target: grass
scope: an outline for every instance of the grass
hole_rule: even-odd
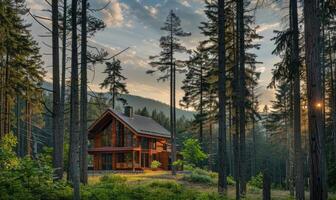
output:
[[[175,176],[172,176],[170,172],[166,171],[146,171],[143,173],[134,174],[130,173],[122,173],[117,175],[126,179],[126,183],[132,185],[142,185],[160,181],[165,182],[169,182],[178,183],[189,189],[205,192],[212,193],[216,193],[217,189],[216,185],[212,185],[199,183],[192,183],[184,180],[182,173]],[[254,188],[249,188],[245,199],[252,200],[262,199],[262,190]],[[287,200],[291,199],[288,191],[280,190],[272,190],[272,199],[279,200]],[[98,183],[100,178],[100,177],[104,175],[93,175],[89,177],[89,184],[94,184]],[[234,186],[229,186],[228,191],[228,199],[235,199],[235,190]],[[307,195],[308,198],[308,192]]]

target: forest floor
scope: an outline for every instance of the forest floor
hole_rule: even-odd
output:
[[[179,174],[173,177],[170,172],[166,171],[146,171],[143,173],[118,173],[119,176],[126,178],[127,183],[132,184],[142,184],[149,183],[155,181],[168,181],[177,182],[183,185],[188,188],[198,190],[196,191],[213,192],[217,191],[216,185],[201,184],[191,183],[183,180],[183,174]],[[271,191],[272,199],[279,200],[286,200],[291,199],[288,191],[282,190],[278,190],[274,189]],[[256,200],[262,199],[262,190],[256,189],[248,188],[248,191],[245,199]],[[103,174],[99,174],[95,175],[91,175],[89,178],[89,184],[94,184],[99,182],[100,178]],[[229,199],[235,199],[235,190],[234,186],[229,186],[228,195]],[[336,199],[335,194],[332,194],[328,197],[332,197],[329,199]],[[307,191],[306,193],[307,199],[309,199],[309,195]]]

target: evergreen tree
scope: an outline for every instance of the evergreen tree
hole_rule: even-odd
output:
[[[129,92],[126,88],[126,83],[122,82],[126,80],[126,76],[125,78],[121,73],[122,68],[120,60],[115,60],[114,58],[112,62],[106,62],[106,68],[104,72],[103,73],[107,74],[107,76],[101,84],[100,83],[101,88],[105,88],[109,90],[109,92],[112,97],[110,101],[112,103],[112,107],[114,110],[115,106],[115,101],[118,100],[124,102],[126,102],[123,98],[119,97],[121,93],[122,94],[126,94]]]
[[[165,81],[170,78],[170,108],[171,106],[170,114],[170,126],[172,147],[171,158],[172,163],[176,161],[176,140],[175,142],[176,134],[176,114],[175,101],[176,75],[176,71],[181,72],[183,67],[184,67],[184,63],[177,59],[176,60],[175,53],[185,53],[189,51],[185,47],[180,44],[180,38],[186,37],[191,35],[190,33],[184,32],[181,26],[181,21],[177,15],[171,10],[168,16],[164,25],[161,30],[165,31],[169,34],[160,38],[160,46],[162,50],[159,55],[150,57],[150,65],[155,69],[146,71],[148,74],[152,74],[158,72],[162,74],[157,80],[160,81]],[[174,164],[172,167],[172,174],[175,175],[176,171]]]

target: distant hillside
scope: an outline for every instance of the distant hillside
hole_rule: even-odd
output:
[[[141,109],[144,107],[146,107],[150,113],[155,109],[159,111],[163,111],[165,114],[165,115],[169,117],[170,113],[170,109],[169,105],[166,104],[152,99],[133,95],[122,95],[123,98],[127,100],[128,104],[129,105],[134,107],[134,110]],[[180,109],[177,109],[176,112],[176,117],[179,118],[183,116],[187,118],[188,119],[192,119],[194,113],[192,112]],[[122,105],[120,103],[116,105],[122,107]]]
[[[123,98],[127,100],[128,105],[133,106],[134,110],[142,109],[142,108],[146,107],[150,113],[155,109],[159,111],[161,111],[165,113],[165,115],[169,117],[170,113],[170,106],[162,102],[148,98],[132,95],[122,95]],[[188,119],[192,119],[194,113],[190,111],[188,111],[181,109],[177,109],[176,112],[176,117],[179,118],[183,116]],[[52,90],[52,84],[48,82],[43,83],[43,87],[49,90]],[[122,103],[117,102],[116,107],[122,107]],[[109,96],[108,94],[105,95]]]

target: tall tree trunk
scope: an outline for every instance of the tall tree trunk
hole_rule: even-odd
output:
[[[27,154],[30,158],[32,155],[32,135],[31,118],[31,102],[30,104],[29,100],[26,100],[26,131],[26,138],[27,144],[26,148]]]
[[[71,95],[70,102],[71,100],[70,115],[70,148],[69,165],[70,179],[73,185],[74,191],[74,199],[76,200],[80,199],[80,192],[79,188],[80,182],[79,156],[79,144],[80,146],[79,137],[80,128],[79,123],[79,97],[78,74],[78,63],[77,40],[77,0],[72,0],[71,10],[72,18],[71,16],[72,26],[72,47],[71,70]]]
[[[246,96],[245,91],[245,50],[244,15],[244,4],[243,0],[237,0],[237,26],[238,46],[239,52],[238,56],[239,70],[239,90],[240,94],[239,107],[239,115],[240,137],[240,174],[240,181],[241,186],[240,188],[242,196],[246,193],[246,158],[245,160],[246,155],[245,132],[245,128],[246,124],[245,119],[245,100]]]
[[[228,107],[229,113],[228,119],[229,125],[228,123],[229,128],[228,126],[229,134],[229,145],[228,149],[229,151],[228,155],[229,163],[229,173],[230,175],[234,174],[234,170],[232,166],[233,166],[232,163],[233,156],[232,153],[232,120],[233,122],[232,117],[232,98],[230,98],[229,105],[229,109]]]
[[[64,142],[65,122],[64,124],[65,110],[65,94],[66,86],[65,88],[66,82],[65,83],[66,67],[66,43],[67,39],[66,34],[67,27],[66,29],[67,23],[67,0],[64,0],[63,23],[62,43],[62,62],[61,81],[61,85],[60,104],[60,131],[59,140],[62,145],[62,147],[59,152],[60,154],[61,159],[63,160],[64,154],[64,147],[63,149]],[[63,177],[64,165],[62,160],[61,170],[62,172],[60,179],[64,178]]]
[[[255,118],[253,114],[252,115],[252,134],[253,150],[253,157],[252,161],[253,160],[252,164],[251,171],[252,176],[255,176],[256,174],[256,165],[257,161],[256,148],[256,141],[255,124]],[[255,101],[255,97],[254,88],[252,85],[252,102],[253,110],[255,109],[254,105]]]
[[[268,164],[267,160],[265,160],[263,172],[263,200],[271,200],[271,178],[269,174]]]
[[[307,70],[307,83],[308,105],[308,112],[310,147],[310,199],[319,200],[325,200],[327,195],[326,186],[325,168],[324,145],[324,132],[322,116],[323,115],[321,103],[322,99],[321,86],[321,73],[320,50],[320,8],[319,9],[320,1],[318,0],[306,0],[304,4],[304,15],[305,23],[304,27],[305,31],[305,55]]]
[[[174,150],[174,158],[175,162],[177,159],[176,155],[177,157],[176,140],[176,132],[177,134],[176,125],[176,65],[174,62],[173,69],[173,121],[174,123],[173,128],[174,138],[173,142]]]
[[[300,86],[300,72],[299,49],[299,38],[298,21],[297,4],[297,0],[291,0],[290,6],[291,12],[291,23],[292,39],[291,58],[291,62],[293,74],[293,115],[294,119],[293,123],[294,127],[294,154],[295,160],[294,158],[295,178],[295,195],[297,200],[304,200],[304,185],[303,164],[303,160],[301,136],[301,121]]]
[[[62,157],[63,145],[61,140],[60,129],[60,90],[59,67],[59,37],[58,14],[58,0],[52,0],[52,53],[53,75],[53,114],[52,112],[53,118],[53,167],[55,170],[55,175],[56,179],[61,179],[63,172],[63,161]]]
[[[227,192],[226,157],[227,159],[226,150],[226,107],[226,89],[225,85],[226,81],[226,75],[225,56],[226,58],[225,51],[225,5],[224,0],[219,0],[218,3],[218,62],[218,72],[219,70],[218,79],[218,87],[219,109],[218,117],[219,119],[218,148],[218,171],[219,175],[218,182],[218,192],[221,194],[226,194]]]
[[[213,125],[211,120],[210,118],[209,127],[209,159],[208,157],[209,163],[209,169],[213,170],[213,150],[212,146],[213,142]]]
[[[9,59],[8,51],[7,50],[6,56],[5,67],[4,88],[5,88],[4,91],[4,120],[3,131],[4,129],[3,135],[8,134],[10,131],[10,108],[9,95],[7,89],[9,87],[8,83],[9,83],[10,72]]]
[[[199,134],[201,146],[203,147],[203,63],[201,63],[200,72],[200,115],[201,119],[200,120],[200,125],[199,123],[200,127]]]
[[[174,109],[174,105],[173,107],[174,101],[174,81],[175,81],[173,76],[174,70],[174,65],[173,61],[174,56],[173,45],[173,27],[172,22],[173,24],[172,18],[172,14],[170,14],[170,22],[171,26],[170,33],[170,58],[170,121],[171,137],[171,141],[172,145],[171,150],[171,161],[172,175],[176,175],[176,166],[175,168],[174,163],[176,160],[176,136],[174,130],[175,132]]]
[[[81,52],[81,109],[80,107],[81,113],[81,119],[80,123],[81,132],[80,136],[81,140],[81,153],[80,158],[81,174],[80,178],[82,183],[86,184],[87,182],[87,168],[88,163],[87,158],[87,152],[88,148],[87,146],[88,140],[87,125],[87,54],[87,0],[82,0],[82,25]]]
[[[335,84],[335,79],[334,77],[335,75],[333,67],[334,63],[333,64],[332,47],[331,41],[330,34],[329,32],[329,38],[328,43],[329,41],[329,46],[330,50],[329,51],[330,69],[331,79],[331,100],[332,118],[332,135],[333,139],[334,155],[334,159],[336,162],[336,103]]]

